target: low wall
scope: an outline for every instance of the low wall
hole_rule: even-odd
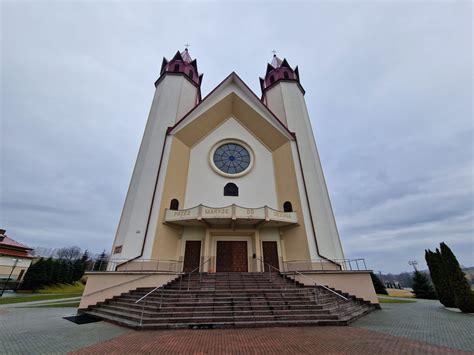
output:
[[[90,272],[85,274],[87,275],[87,282],[85,288],[79,307],[80,310],[96,304],[105,300],[140,287],[158,287],[169,282],[177,277],[176,273],[156,272]]]
[[[335,271],[337,272],[327,271],[322,272],[314,271],[301,272],[305,275],[305,277],[298,275],[296,276],[297,281],[306,285],[313,284],[311,280],[317,284],[327,286],[350,294],[375,304],[379,304],[379,303],[370,275],[370,271]]]

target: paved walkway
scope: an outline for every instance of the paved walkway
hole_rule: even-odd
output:
[[[363,318],[355,322],[353,326],[383,333],[390,335],[402,337],[420,341],[435,345],[445,346],[456,349],[461,349],[467,351],[474,351],[474,316],[469,314],[458,313],[447,310],[437,301],[431,300],[416,300],[416,302],[400,304],[392,303],[386,303],[382,304],[382,310],[374,312]]]
[[[474,340],[471,333],[474,328],[474,316],[445,311],[437,302],[427,301],[418,301],[417,303],[397,304],[383,304],[383,310],[375,312],[359,320],[349,327],[317,327],[205,330],[152,331],[139,332],[134,331],[104,322],[77,325],[61,318],[75,314],[75,308],[0,308],[0,354],[63,354],[76,351],[77,354],[113,353],[117,354],[138,353],[176,354],[181,353],[218,354],[295,354],[299,353],[350,354],[465,354],[470,351],[474,353]]]
[[[353,327],[290,327],[288,328],[235,329],[216,330],[181,330],[132,332],[105,342],[82,349],[74,354],[177,354],[369,354],[380,355],[419,354],[467,354],[462,351],[439,347],[420,342]]]
[[[0,354],[63,354],[125,334],[131,330],[113,325],[105,322],[101,322],[78,325],[62,318],[75,315],[76,311],[74,308],[11,308],[1,307],[0,312]]]

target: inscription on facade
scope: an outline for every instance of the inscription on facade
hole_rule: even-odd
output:
[[[189,210],[183,210],[181,211],[174,211],[173,213],[173,217],[180,217],[189,216],[191,215],[191,211]]]
[[[228,208],[218,208],[216,209],[212,208],[206,208],[205,210],[205,214],[212,215],[226,215],[230,214],[230,209]]]

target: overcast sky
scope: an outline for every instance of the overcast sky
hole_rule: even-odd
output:
[[[140,143],[163,56],[170,57],[187,42],[191,43],[190,52],[204,76],[202,88],[204,96],[233,70],[260,96],[258,77],[263,75],[274,49],[292,65],[299,65],[302,83],[346,257],[365,257],[369,267],[386,272],[409,271],[408,260],[418,260],[424,267],[424,248],[435,248],[440,241],[447,242],[464,265],[474,265],[473,236],[473,211],[472,28],[472,6],[470,1],[418,2],[399,1],[283,3],[209,3],[61,2],[2,2],[1,33],[1,194],[0,225],[12,237],[31,246],[55,247],[77,245],[95,252],[110,250]]]

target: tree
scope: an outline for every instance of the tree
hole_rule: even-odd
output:
[[[463,312],[470,313],[474,313],[474,293],[471,289],[469,284],[455,256],[449,247],[444,242],[440,244],[441,253],[447,273],[451,282],[455,296],[455,301],[456,307],[460,309]]]
[[[22,284],[20,289],[33,290],[37,289],[43,285],[47,282],[47,268],[46,261],[42,258],[41,258],[29,267],[26,273]]]
[[[81,256],[81,248],[80,248],[76,246],[71,246],[73,247],[67,247],[61,248],[56,251],[56,255],[58,259],[69,261],[75,260],[80,258]]]
[[[439,249],[436,249],[436,253],[430,250],[425,250],[425,259],[427,263],[433,284],[434,284],[435,291],[440,302],[446,307],[456,307],[454,290],[451,284],[451,281],[444,264],[443,258]]]
[[[375,290],[377,294],[379,294],[388,295],[388,294],[384,285],[378,277],[372,272],[370,273]]]
[[[93,269],[95,271],[105,271],[107,267],[108,260],[108,256],[105,251],[104,249],[103,251],[95,261]]]
[[[413,291],[415,294],[416,298],[431,299],[436,299],[436,295],[433,287],[430,283],[428,278],[425,274],[415,270],[413,278]]]

